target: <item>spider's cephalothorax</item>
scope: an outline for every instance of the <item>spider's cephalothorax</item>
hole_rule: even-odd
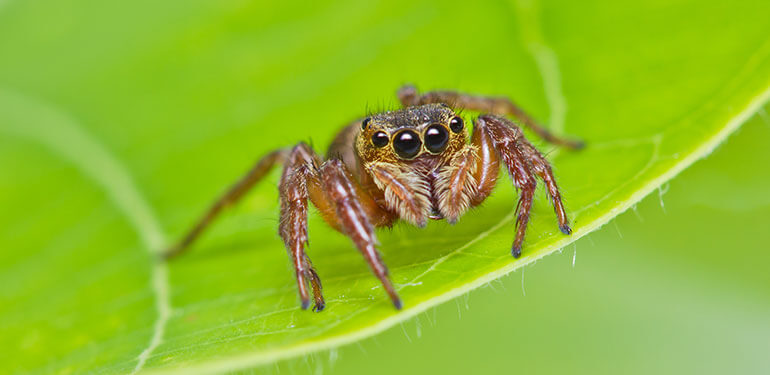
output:
[[[427,218],[440,219],[445,217],[454,223],[459,215],[470,205],[470,198],[476,191],[476,180],[467,173],[475,169],[478,158],[476,147],[467,143],[468,134],[462,118],[445,105],[435,104],[424,104],[365,118],[355,140],[355,147],[363,172],[358,180],[375,187],[371,192],[389,211],[397,213],[398,217],[419,226],[425,226]],[[458,185],[455,197],[450,197],[452,184]],[[410,192],[400,192],[401,186]]]
[[[505,98],[472,96],[450,91],[435,91],[419,95],[414,87],[406,86],[398,92],[404,109],[377,114],[354,122],[340,131],[323,159],[304,143],[271,152],[260,160],[248,173],[215,202],[187,235],[165,254],[170,257],[180,253],[189,246],[225,206],[237,201],[277,163],[284,163],[284,168],[279,187],[281,207],[279,232],[291,257],[303,309],[309,307],[311,287],[315,303],[314,310],[319,311],[325,308],[320,279],[306,253],[308,199],[316,206],[327,223],[350,238],[363,255],[389,295],[396,308],[401,308],[401,302],[376,249],[375,227],[389,226],[400,219],[421,227],[430,219],[444,219],[454,224],[464,212],[484,201],[495,187],[501,162],[520,191],[512,250],[513,257],[519,257],[538,179],[542,180],[551,199],[562,233],[572,233],[549,162],[524,137],[522,131],[504,115],[514,116],[547,141],[574,149],[582,148],[582,143],[557,137],[543,128],[511,101]],[[464,119],[451,108],[461,108],[483,112],[474,123],[470,138]]]

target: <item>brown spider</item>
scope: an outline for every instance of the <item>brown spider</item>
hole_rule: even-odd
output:
[[[383,285],[396,308],[400,309],[402,304],[388,276],[388,271],[376,249],[375,227],[391,227],[398,218],[424,228],[428,219],[444,219],[453,224],[470,208],[478,205],[488,197],[495,186],[502,161],[520,192],[512,253],[517,259],[520,255],[538,178],[543,180],[554,207],[561,232],[570,234],[571,230],[550,165],[513,122],[502,115],[512,115],[547,141],[573,149],[582,148],[581,142],[558,138],[539,125],[508,98],[474,96],[450,91],[435,91],[419,95],[414,86],[404,86],[397,92],[404,109],[377,114],[354,122],[340,131],[329,148],[326,159],[322,159],[305,143],[271,152],[258,161],[252,169],[216,201],[185,237],[165,253],[166,258],[178,255],[188,247],[226,206],[236,203],[279,162],[285,164],[279,185],[280,201],[280,217],[279,232],[291,257],[303,310],[309,307],[308,285],[312,288],[316,312],[325,308],[320,279],[305,251],[307,240],[308,198],[317,207],[325,221],[335,229],[351,238]],[[468,132],[461,117],[453,111],[453,107],[481,111],[468,144]]]

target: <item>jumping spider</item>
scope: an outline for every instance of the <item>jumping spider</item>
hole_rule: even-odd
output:
[[[258,161],[254,167],[215,202],[185,237],[164,254],[167,259],[184,251],[225,207],[238,201],[278,163],[285,164],[279,185],[280,201],[280,217],[279,232],[291,257],[303,310],[310,305],[308,286],[312,288],[316,312],[325,308],[320,279],[305,251],[307,240],[308,198],[317,207],[324,220],[336,230],[350,237],[383,285],[397,310],[403,306],[388,276],[388,271],[376,249],[375,228],[391,226],[400,219],[424,228],[428,219],[444,219],[453,224],[469,209],[482,203],[494,189],[502,162],[520,192],[512,253],[517,259],[520,255],[538,178],[543,181],[553,204],[561,232],[571,234],[571,228],[549,163],[525,137],[520,129],[504,115],[511,115],[549,142],[573,149],[580,149],[583,143],[557,137],[538,124],[508,98],[474,96],[451,91],[434,91],[420,95],[413,86],[404,86],[397,93],[405,108],[373,115],[356,121],[340,131],[323,159],[305,143],[271,152]],[[468,131],[464,121],[452,108],[461,108],[483,112],[476,121],[468,144]]]

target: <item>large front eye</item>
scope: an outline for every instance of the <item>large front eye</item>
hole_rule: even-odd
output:
[[[425,138],[425,146],[430,153],[435,154],[442,152],[445,148],[447,144],[449,137],[448,131],[444,127],[440,125],[433,125],[428,127],[425,133],[424,140]]]
[[[415,157],[419,152],[422,145],[419,136],[416,132],[410,130],[406,130],[395,135],[393,143],[394,148],[398,156],[404,159],[410,159]]]
[[[372,137],[372,144],[376,147],[380,148],[385,146],[387,145],[389,141],[389,137],[388,136],[385,132],[380,131],[375,133]]]

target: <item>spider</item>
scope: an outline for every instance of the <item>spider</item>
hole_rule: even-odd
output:
[[[375,227],[391,227],[398,219],[423,228],[429,219],[445,219],[452,225],[467,211],[483,202],[495,187],[502,162],[520,192],[512,251],[513,257],[520,257],[538,178],[543,181],[554,208],[560,230],[568,236],[572,232],[550,164],[506,115],[515,117],[546,141],[572,149],[582,148],[583,142],[557,137],[541,126],[512,101],[503,97],[484,97],[452,91],[435,91],[419,94],[414,86],[406,85],[397,92],[403,109],[376,114],[353,122],[340,131],[329,147],[326,158],[321,158],[306,142],[268,153],[214,203],[180,242],[168,249],[164,254],[167,259],[180,254],[192,244],[224,208],[237,202],[278,163],[284,165],[279,185],[280,205],[279,233],[290,256],[295,273],[302,310],[310,306],[309,286],[312,290],[315,312],[325,309],[321,281],[305,250],[308,240],[308,199],[317,208],[326,223],[352,240],[382,284],[396,309],[402,309],[402,303],[388,275],[388,271],[376,248]],[[470,136],[464,120],[452,108],[461,108],[482,112],[475,122]]]

